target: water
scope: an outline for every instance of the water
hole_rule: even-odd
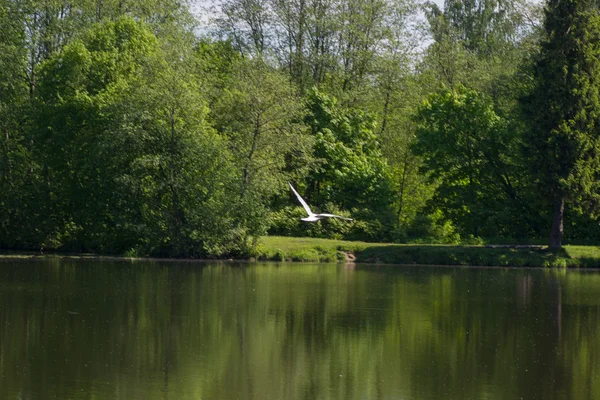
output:
[[[600,399],[600,272],[529,269],[488,269],[344,266],[340,265],[279,264],[239,265],[223,264],[74,261],[0,261],[0,399],[424,399]]]

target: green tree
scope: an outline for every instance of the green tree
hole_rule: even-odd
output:
[[[534,83],[530,94],[524,101],[526,116],[530,122],[530,128],[526,140],[526,155],[530,160],[533,176],[540,190],[548,199],[553,209],[549,243],[550,248],[561,248],[565,203],[578,207],[582,207],[590,213],[597,211],[600,189],[600,159],[597,154],[600,143],[600,18],[597,2],[582,0],[550,0],[546,9],[544,28],[546,34],[534,67]]]
[[[129,95],[120,99],[119,93],[112,93],[116,98],[111,103],[111,115],[118,116],[119,125],[114,126],[117,143],[130,141],[138,151],[126,155],[125,163],[119,173],[118,181],[122,184],[125,196],[137,200],[133,205],[139,207],[139,215],[132,215],[131,221],[143,229],[136,234],[147,241],[141,248],[145,253],[175,256],[203,256],[227,253],[240,246],[231,235],[232,212],[226,200],[234,189],[231,158],[224,141],[210,125],[208,101],[204,94],[205,84],[197,74],[193,46],[188,42],[172,38],[163,42],[157,58],[144,68],[141,81],[132,82]]]
[[[498,81],[502,82],[515,73],[523,58],[528,56],[536,49],[529,44],[537,29],[535,23],[536,17],[535,10],[525,7],[522,0],[475,0],[465,1],[447,0],[442,10],[432,3],[426,4],[426,14],[428,25],[428,32],[434,42],[426,49],[423,61],[423,76],[429,78],[422,81],[423,86],[429,86],[431,91],[435,90],[440,82],[452,88],[460,84],[486,92],[495,100],[498,94],[494,93]]]
[[[261,57],[265,51],[269,48],[270,43],[270,32],[272,25],[272,14],[270,11],[268,0],[225,0],[221,5],[221,10],[222,14],[217,20],[220,29],[227,33],[243,56],[254,54]]]
[[[41,162],[55,208],[51,214],[67,242],[80,249],[103,249],[105,236],[111,229],[117,229],[119,217],[119,197],[114,189],[114,178],[120,166],[117,161],[123,153],[123,149],[117,149],[118,142],[111,136],[112,130],[106,130],[111,118],[106,116],[106,109],[113,98],[110,93],[119,92],[128,93],[129,85],[139,80],[143,63],[158,51],[158,42],[152,33],[131,19],[124,17],[114,23],[110,22],[94,25],[81,39],[68,44],[60,54],[50,58],[43,66],[39,82],[38,94],[39,98],[37,121],[38,129],[35,135],[36,158]]]
[[[0,1],[0,208],[2,212],[0,219],[0,246],[6,248],[39,248],[41,227],[38,219],[44,212],[44,202],[40,200],[42,184],[37,166],[31,154],[31,139],[29,132],[31,125],[29,101],[29,87],[24,77],[27,66],[26,35],[21,24],[18,5],[9,1]]]
[[[389,234],[390,226],[394,219],[391,213],[391,188],[388,164],[382,154],[379,140],[375,132],[376,126],[374,117],[358,109],[348,109],[339,105],[336,100],[313,88],[306,101],[307,112],[304,121],[310,128],[315,140],[313,154],[315,162],[307,178],[308,182],[306,196],[311,203],[318,207],[330,203],[351,211],[357,218],[372,221],[373,225],[365,235],[373,240],[378,234],[382,238]]]
[[[235,161],[236,196],[230,200],[237,211],[240,228],[248,228],[243,236],[255,236],[264,233],[268,227],[267,220],[269,202],[273,196],[285,187],[290,172],[285,169],[291,163],[301,166],[299,173],[306,168],[310,154],[310,139],[300,121],[301,105],[294,87],[286,77],[259,59],[255,60],[244,60],[236,64],[232,80],[222,93],[220,100],[215,106],[215,127],[226,139]]]
[[[275,62],[286,71],[304,94],[313,86],[320,87],[324,85],[334,93],[342,93],[360,88],[374,71],[377,55],[397,37],[399,32],[406,29],[405,23],[415,10],[411,0],[295,0],[291,1],[273,0],[225,0],[220,5],[220,11],[217,21],[220,32],[230,39],[244,56],[259,57]]]
[[[220,101],[226,90],[234,84],[236,67],[241,62],[241,55],[234,47],[231,41],[214,41],[206,38],[202,38],[194,44],[195,72],[203,83],[203,89],[208,99],[208,105],[209,109],[217,109]],[[214,118],[219,117],[215,113]]]
[[[412,58],[411,50],[407,49],[378,59],[378,77],[376,84],[367,100],[366,105],[378,118],[377,130],[381,145],[382,152],[389,165],[393,184],[396,227],[400,235],[430,197],[432,193],[432,185],[427,182],[426,175],[420,172],[421,160],[410,150],[415,137],[415,124],[412,119],[417,105],[421,103],[423,96],[423,88],[418,78],[410,69]]]
[[[425,170],[430,174],[430,178],[439,182],[433,201],[455,225],[462,228],[462,232],[476,236],[511,232],[512,221],[503,221],[505,225],[495,232],[490,228],[484,229],[490,220],[496,225],[499,221],[493,214],[506,212],[506,206],[519,200],[511,165],[511,152],[516,146],[515,138],[507,128],[507,123],[495,113],[490,103],[478,92],[459,86],[456,90],[444,89],[432,95],[418,110],[416,115],[417,135],[414,150],[416,154],[422,157]]]
[[[519,28],[522,23],[522,15],[518,8],[522,0],[469,0],[465,1],[455,0],[446,0],[444,4],[444,14],[450,26],[456,32],[456,37],[467,50],[485,56],[498,54],[499,49],[515,42],[520,33]]]
[[[79,40],[67,45],[61,55],[53,57],[43,66],[43,78],[40,83],[39,130],[36,140],[37,154],[46,166],[46,178],[54,195],[56,220],[61,229],[62,242],[73,248],[107,252],[137,251],[143,254],[186,256],[226,250],[221,246],[230,228],[225,199],[228,195],[228,153],[221,140],[209,127],[206,107],[199,80],[195,79],[192,47],[178,42],[159,42],[146,24],[124,17],[95,25]]]

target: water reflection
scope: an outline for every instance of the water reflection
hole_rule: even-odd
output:
[[[600,327],[600,274],[591,272],[505,269],[362,267],[350,268],[340,265],[248,265],[177,263],[76,262],[58,260],[39,262],[0,262],[0,398],[141,399],[514,399],[600,399],[600,343],[595,334]]]

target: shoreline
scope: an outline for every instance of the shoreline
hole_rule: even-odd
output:
[[[210,258],[181,258],[111,255],[88,253],[65,253],[57,252],[41,253],[22,251],[0,250],[0,261],[23,259],[45,259],[52,258],[78,260],[134,261],[168,262],[230,262],[241,263],[264,262],[313,262],[353,264],[479,267],[498,267],[583,268],[600,268],[600,246],[579,246],[567,245],[558,251],[549,251],[546,246],[532,245],[479,245],[415,244],[398,244],[357,242],[327,239],[280,237],[271,236],[261,238],[255,252],[246,258],[236,259],[230,257]]]
[[[227,259],[205,258],[201,259],[171,258],[135,257],[117,256],[89,255],[83,256],[79,255],[65,254],[20,255],[8,255],[0,253],[0,263],[14,261],[42,261],[48,259],[79,261],[87,260],[92,261],[139,262],[176,263],[201,264],[212,263],[237,264],[249,264],[271,263],[280,264],[327,264],[346,265],[354,268],[358,266],[369,267],[399,267],[446,268],[477,269],[562,269],[590,271],[596,271],[600,272],[600,265],[584,267],[572,266],[563,267],[541,266],[525,265],[521,266],[509,265],[481,265],[459,264],[418,264],[414,263],[410,264],[405,263],[361,262],[351,261],[347,262],[333,261],[293,261],[289,260],[283,261],[260,259],[262,260],[250,259]]]

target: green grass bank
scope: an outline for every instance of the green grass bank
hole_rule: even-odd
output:
[[[405,264],[463,266],[536,267],[582,268],[600,268],[600,246],[584,245],[567,245],[557,252],[550,251],[544,246],[490,245],[446,245],[370,243],[365,242],[310,238],[268,236],[270,237],[261,237],[251,259],[266,261],[335,262],[349,262],[379,264]],[[178,259],[167,259],[127,257],[90,254],[60,253],[43,254],[36,252],[22,252],[0,251],[0,259],[23,258],[45,258],[50,257],[84,259],[140,259],[174,261]]]
[[[584,246],[566,245],[559,251],[550,251],[544,246],[485,246],[386,244],[309,238],[275,237],[261,237],[255,255],[258,260],[287,261],[340,262],[351,261],[362,263],[408,264],[474,266],[551,267],[571,267],[600,268],[600,246]]]

